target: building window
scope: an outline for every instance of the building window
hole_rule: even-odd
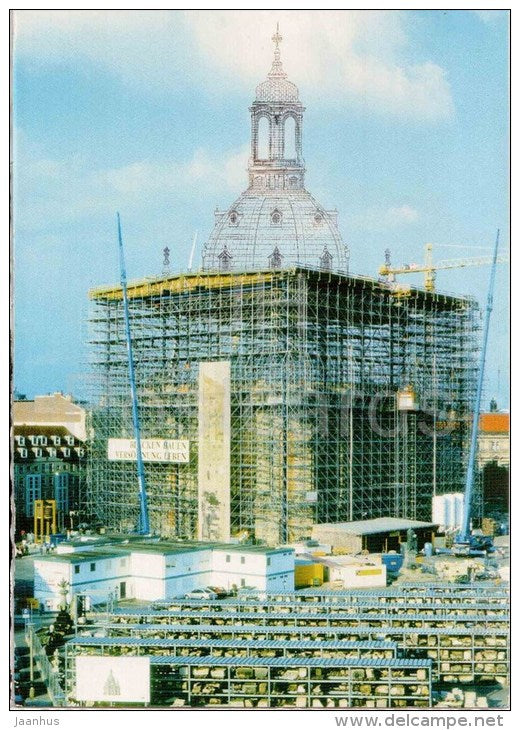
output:
[[[297,133],[296,120],[290,115],[286,120],[284,126],[284,158],[288,160],[295,160],[297,157]]]
[[[323,221],[323,215],[321,212],[317,212],[314,216],[314,221],[316,225],[320,225]]]
[[[226,563],[229,563],[230,561],[230,556],[228,553],[226,556]]]
[[[67,514],[69,510],[69,474],[65,472],[54,475],[54,498],[56,501],[57,510],[62,514]]]
[[[74,444],[74,437],[69,435],[65,437],[66,441],[66,442],[69,446],[73,446]]]
[[[243,577],[241,580],[241,587],[244,587],[245,585],[245,580]]]
[[[269,147],[270,128],[269,119],[263,116],[258,119],[257,125],[256,144],[256,159],[266,160],[269,159],[270,154]]]
[[[282,222],[282,212],[277,209],[276,209],[272,211],[271,216],[271,224],[276,226],[280,226]]]
[[[25,437],[20,435],[21,436],[16,436],[16,440],[18,445],[21,446],[25,446]]]
[[[47,444],[47,438],[44,436],[40,435],[36,437],[36,443],[39,445],[46,446]]]
[[[243,556],[241,556],[241,564],[244,564],[245,562],[245,557]]]
[[[34,456],[40,458],[38,457],[42,457],[42,449],[37,447],[33,449]]]
[[[239,219],[238,212],[234,210],[230,212],[229,217],[229,223],[234,226],[238,225]]]
[[[267,557],[267,566],[270,566],[271,564],[271,558],[269,557]]]
[[[90,571],[92,572],[96,570],[96,563],[90,563]]]
[[[326,271],[330,271],[332,267],[332,256],[325,245],[322,256],[320,258],[320,269]]]
[[[27,458],[27,453],[28,453],[26,448],[19,448],[18,450],[20,458]]]
[[[77,448],[77,451],[78,457],[83,457],[85,453],[84,449],[80,447],[81,448]]]
[[[272,254],[268,258],[269,268],[276,269],[281,268],[282,262],[282,256],[278,247],[276,245]]]
[[[60,446],[61,444],[61,438],[58,436],[53,436],[52,438],[55,446]]]
[[[49,447],[48,450],[49,457],[56,457],[57,453],[56,448],[53,447]]]
[[[126,558],[122,558],[120,561],[120,566],[122,567],[126,567]]]
[[[64,448],[62,449],[63,457],[67,458],[70,457],[70,449],[68,448]]]
[[[26,515],[29,517],[34,517],[34,501],[42,498],[42,479],[41,474],[30,474],[25,476],[25,499],[26,503],[25,508]]]
[[[74,569],[75,574],[79,574],[80,572],[80,565],[76,565],[75,564]]]
[[[220,271],[229,271],[231,268],[231,263],[233,257],[228,250],[226,244],[221,252],[218,256],[219,263],[219,267]]]

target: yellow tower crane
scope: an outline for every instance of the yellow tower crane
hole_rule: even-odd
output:
[[[493,256],[484,256],[480,257],[443,260],[434,263],[432,257],[433,245],[430,243],[425,245],[425,257],[424,264],[406,264],[399,267],[394,267],[390,264],[389,251],[386,252],[386,260],[379,270],[379,274],[390,284],[394,284],[396,275],[424,272],[424,286],[427,292],[435,292],[435,286],[436,274],[437,270],[474,266],[490,265],[493,260]],[[509,254],[497,255],[497,263],[504,263],[509,262]],[[396,293],[403,294],[409,293],[410,288],[396,286]]]

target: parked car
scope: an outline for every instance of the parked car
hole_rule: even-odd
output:
[[[208,588],[196,588],[186,594],[185,593],[185,598],[188,599],[217,600],[217,594],[212,590]]]
[[[210,590],[217,594],[217,598],[221,599],[232,596],[234,594],[229,590],[227,590],[222,587],[212,586],[208,586],[208,590]]]

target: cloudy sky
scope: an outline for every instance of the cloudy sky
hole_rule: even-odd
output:
[[[297,84],[305,106],[304,143],[308,189],[324,206],[338,209],[341,231],[351,250],[351,271],[375,277],[389,247],[395,264],[422,261],[424,244],[434,243],[434,259],[487,255],[500,228],[504,250],[509,236],[508,15],[500,11],[28,11],[14,13],[13,84],[15,268],[15,388],[29,396],[59,389],[83,396],[88,354],[88,289],[119,280],[115,212],[121,212],[129,279],[161,273],[163,246],[171,248],[172,270],[186,269],[193,235],[198,234],[196,261],[212,227],[214,208],[228,208],[246,186],[250,106],[256,84],[265,78],[272,59],[271,37],[278,21],[283,38],[282,58],[290,79]],[[500,407],[508,406],[508,266],[501,265],[498,275],[485,396],[498,395]],[[489,271],[484,267],[438,272],[438,289],[472,294],[484,302]]]

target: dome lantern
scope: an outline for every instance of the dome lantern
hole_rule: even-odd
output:
[[[267,79],[256,88],[256,96],[250,108],[251,118],[251,153],[248,166],[249,187],[227,211],[216,213],[215,226],[203,252],[203,270],[239,271],[275,268],[286,267],[301,265],[316,269],[348,271],[348,249],[342,242],[337,223],[337,213],[323,208],[304,187],[305,166],[302,151],[303,106],[300,100],[297,86],[288,79],[282,64],[280,48],[282,38],[278,26],[273,36],[274,56]]]

